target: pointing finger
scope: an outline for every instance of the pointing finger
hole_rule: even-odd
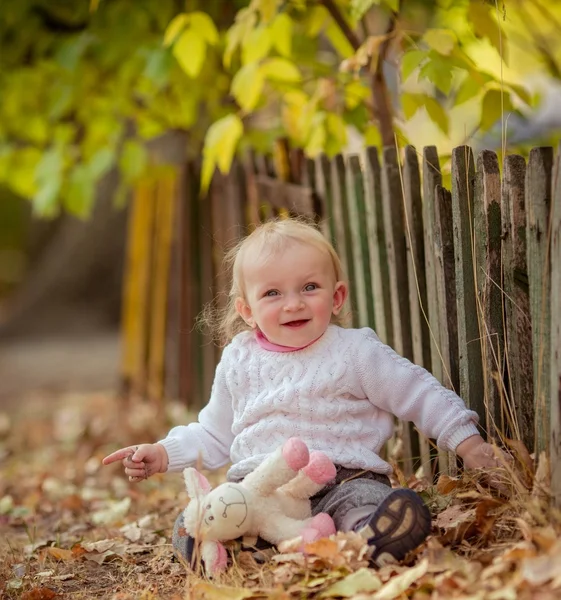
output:
[[[117,461],[123,460],[125,458],[131,455],[139,447],[125,447],[127,448],[122,448],[105,457],[102,461],[102,465],[107,465]]]

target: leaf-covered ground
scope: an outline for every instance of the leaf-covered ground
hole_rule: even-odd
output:
[[[120,445],[158,439],[173,422],[184,422],[187,417],[178,406],[171,406],[165,420],[148,403],[124,401],[105,393],[56,398],[39,395],[25,401],[25,417],[14,418],[0,414],[0,598],[47,600],[54,598],[142,600],[191,598],[221,600],[269,598],[277,600],[346,598],[388,600],[395,598],[501,600],[552,599],[561,597],[561,517],[546,507],[542,471],[548,466],[542,461],[534,477],[527,469],[512,480],[510,501],[492,491],[472,476],[458,479],[441,477],[437,486],[429,486],[426,481],[413,479],[407,483],[422,493],[433,513],[433,535],[405,564],[376,570],[366,567],[363,542],[355,535],[345,533],[309,546],[306,557],[288,547],[263,564],[257,564],[252,553],[233,544],[233,567],[215,582],[189,572],[173,556],[169,540],[174,519],[187,500],[181,476],[155,477],[138,485],[128,484],[118,466],[100,467],[101,458]],[[522,448],[516,448],[521,465],[529,461]]]

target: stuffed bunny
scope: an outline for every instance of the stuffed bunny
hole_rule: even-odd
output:
[[[258,536],[275,545],[285,540],[301,536],[303,544],[335,533],[335,526],[330,516],[324,513],[312,517],[309,499],[335,477],[335,467],[329,458],[321,452],[310,453],[305,443],[297,438],[291,438],[268,457],[240,483],[224,483],[213,490],[205,477],[193,468],[185,468],[184,476],[190,501],[184,512],[184,526],[187,532],[201,542],[200,551],[207,573],[212,574],[224,568],[227,561],[226,551],[220,542],[231,540],[245,535]]]

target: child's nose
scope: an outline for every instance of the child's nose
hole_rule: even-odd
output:
[[[285,311],[294,311],[302,309],[304,306],[302,299],[297,295],[292,295],[287,298],[284,308]]]

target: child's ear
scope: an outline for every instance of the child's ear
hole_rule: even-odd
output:
[[[238,313],[243,319],[251,328],[255,328],[256,325],[252,315],[252,312],[250,307],[242,297],[238,297],[235,302],[235,308]]]
[[[342,308],[347,298],[348,294],[348,288],[347,284],[343,281],[338,281],[335,286],[333,297],[333,314],[338,315]]]

